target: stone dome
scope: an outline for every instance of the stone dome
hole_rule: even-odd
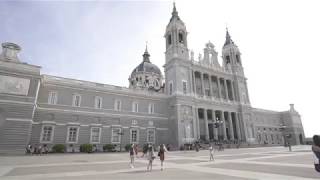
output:
[[[150,55],[147,50],[147,47],[143,55],[143,61],[132,71],[131,76],[135,75],[137,73],[142,73],[140,72],[147,73],[153,73],[157,74],[161,76],[161,72],[159,68],[155,65],[151,63],[149,58],[150,56]]]
[[[144,73],[152,73],[157,74],[161,76],[162,75],[160,69],[155,65],[150,62],[149,62],[144,61],[141,63],[132,71],[131,76],[134,76],[135,74],[143,72]]]
[[[129,78],[129,86],[130,88],[151,89],[159,90],[161,88],[162,84],[162,74],[160,69],[155,65],[150,62],[150,55],[147,50],[147,47],[143,55],[143,60],[132,72]]]

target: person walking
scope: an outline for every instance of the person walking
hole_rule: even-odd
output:
[[[314,155],[315,163],[314,161],[315,170],[318,172],[320,172],[320,136],[318,135],[314,135],[313,138],[313,142],[314,144],[312,146],[312,150],[314,154]]]
[[[210,160],[210,161],[214,161],[214,156],[213,158],[214,152],[214,148],[212,144],[211,144],[209,148]]]
[[[135,153],[135,155],[138,159],[138,145],[136,144],[135,143],[133,148]]]
[[[41,145],[42,144],[39,144],[38,149],[38,150],[37,154],[41,156],[42,154],[43,149]]]
[[[153,146],[150,144],[148,147],[147,156],[148,162],[147,171],[150,171],[148,170],[152,171],[152,165],[153,161],[155,158]]]
[[[136,153],[135,152],[135,147],[134,149],[135,145],[136,144],[132,144],[132,145],[129,150],[130,160],[130,167],[133,168],[134,168],[134,157]]]
[[[163,169],[163,164],[165,157],[165,152],[169,152],[168,151],[165,146],[164,144],[161,144],[159,149],[158,156],[160,157],[161,165],[161,172]]]
[[[31,154],[32,148],[32,147],[29,143],[26,148],[26,154]]]

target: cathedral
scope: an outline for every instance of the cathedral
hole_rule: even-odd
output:
[[[208,142],[238,143],[258,146],[292,144],[303,144],[305,140],[304,132],[299,114],[291,103],[287,111],[279,112],[251,107],[246,79],[242,65],[246,63],[241,57],[240,49],[232,39],[227,29],[225,42],[222,48],[222,64],[218,60],[218,54],[212,42],[206,43],[202,54],[195,59],[193,52],[188,49],[187,29],[174,4],[170,20],[165,29],[165,42],[166,46],[163,75],[159,67],[153,64],[151,56],[146,48],[142,56],[142,62],[135,67],[129,76],[128,88],[49,75],[39,73],[41,67],[20,61],[18,54],[21,49],[19,45],[7,42],[2,44],[2,52],[0,56],[0,153],[23,153],[27,144],[38,145],[46,145],[50,148],[56,144],[65,144],[67,151],[78,150],[81,144],[94,144],[100,152],[105,144],[116,144],[120,149],[127,144],[170,144],[172,148],[178,148],[185,144],[193,143],[197,141]]]

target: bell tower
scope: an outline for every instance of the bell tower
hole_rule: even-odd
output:
[[[169,23],[166,28],[166,31],[164,36],[166,40],[166,53],[165,51],[166,59],[166,64],[174,58],[187,59],[188,59],[188,55],[187,36],[187,32],[186,27],[184,23],[180,18],[176,9],[175,2],[173,6],[172,16],[170,19]]]
[[[226,33],[226,39],[222,50],[223,66],[226,70],[227,71],[232,72],[232,73],[234,77],[234,83],[236,100],[239,101],[244,104],[250,105],[250,103],[247,85],[246,78],[244,74],[242,63],[241,55],[240,51],[238,47],[231,38],[231,37],[227,28]]]

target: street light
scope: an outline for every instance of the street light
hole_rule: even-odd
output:
[[[217,129],[218,133],[218,137],[219,147],[221,145],[222,147],[222,144],[220,142],[219,128],[223,123],[225,121],[218,119],[220,118],[216,117],[216,122],[214,122],[214,127]],[[221,146],[220,148],[222,148]]]

